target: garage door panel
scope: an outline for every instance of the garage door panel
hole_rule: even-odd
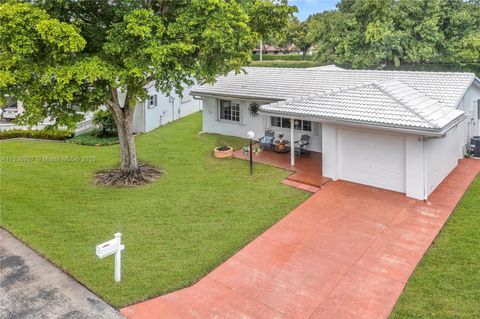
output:
[[[360,158],[356,161],[356,165],[353,166],[356,166],[358,170],[359,169],[364,170],[362,169],[369,170],[370,168],[370,161],[368,159]]]
[[[339,145],[339,177],[342,179],[377,187],[403,192],[405,192],[405,140],[404,136],[392,135],[381,133],[340,129],[338,141]]]

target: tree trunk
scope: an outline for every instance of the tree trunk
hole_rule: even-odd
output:
[[[116,94],[114,94],[113,101],[108,105],[112,113],[117,126],[119,140],[121,151],[121,165],[120,170],[126,175],[136,172],[138,169],[138,163],[136,153],[135,141],[133,135],[132,129],[133,113],[133,108],[129,106],[128,101],[126,101],[123,109],[120,105]]]
[[[138,163],[136,153],[135,141],[133,136],[132,127],[133,112],[128,112],[125,116],[117,118],[116,116],[115,119],[117,126],[118,134],[121,150],[121,171],[128,174],[137,170],[138,168]]]

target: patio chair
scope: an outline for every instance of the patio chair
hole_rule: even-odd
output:
[[[309,144],[310,138],[310,136],[308,135],[302,135],[300,139],[301,140],[295,141],[295,154],[300,155],[305,154],[309,154],[309,150],[307,148],[310,143]]]
[[[259,143],[261,147],[261,148],[271,150],[274,148],[274,144],[275,132],[271,130],[266,130],[265,133],[265,135],[259,139]]]

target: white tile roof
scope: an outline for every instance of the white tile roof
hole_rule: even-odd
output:
[[[462,111],[447,106],[415,90],[396,80],[380,83],[376,81],[369,83],[340,89],[325,93],[313,94],[307,97],[290,99],[261,106],[262,112],[304,117],[314,117],[322,119],[346,121],[380,125],[389,127],[412,128],[417,128],[429,130],[436,130],[442,128],[463,115]]]
[[[305,68],[308,70],[346,70],[337,66],[332,64],[333,65],[327,65],[315,67]]]
[[[285,104],[273,104],[260,107],[264,111],[288,114],[320,116],[391,126],[411,127],[428,130],[438,130],[461,114],[454,110],[475,77],[473,73],[395,71],[347,70],[336,67],[328,66],[316,68],[303,69],[291,68],[261,68],[249,67],[245,68],[246,73],[236,74],[232,73],[218,78],[215,84],[192,87],[191,94],[198,95],[207,95],[277,101],[290,100]]]

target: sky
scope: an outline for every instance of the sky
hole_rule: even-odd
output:
[[[335,5],[340,0],[289,0],[289,5],[295,5],[298,9],[298,13],[294,14],[300,19],[298,20],[303,21],[307,19],[309,15],[327,10],[331,10],[336,8]]]

